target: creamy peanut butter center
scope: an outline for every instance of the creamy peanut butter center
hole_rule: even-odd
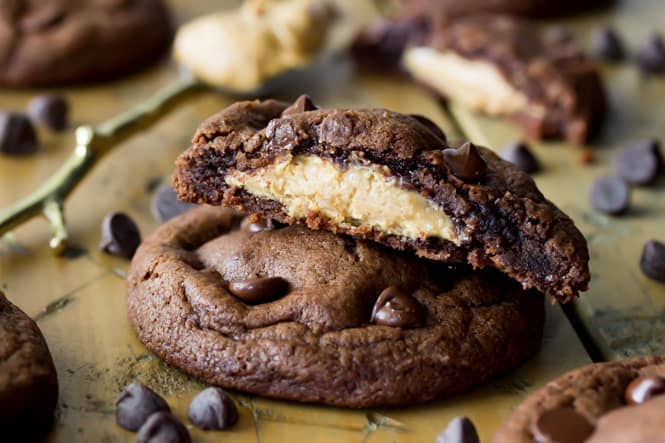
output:
[[[323,215],[332,223],[345,228],[368,226],[386,233],[417,239],[436,237],[457,242],[457,235],[452,221],[439,206],[414,191],[409,191],[400,186],[400,179],[393,176],[386,166],[352,164],[344,169],[331,161],[308,155],[289,156],[270,166],[248,173],[236,171],[225,178],[227,184],[242,188],[256,196],[281,202],[289,216],[302,219],[313,212]]]
[[[406,69],[416,78],[422,81],[453,100],[473,109],[493,115],[500,115],[513,114],[523,110],[527,105],[528,100],[526,96],[509,84],[497,68],[488,62],[466,59],[450,51],[440,51],[427,47],[414,47],[406,50],[403,57],[403,63]]]

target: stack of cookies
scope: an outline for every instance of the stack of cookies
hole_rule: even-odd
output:
[[[304,95],[291,104],[273,100],[238,102],[201,124],[190,148],[179,157],[172,185],[182,200],[204,205],[167,222],[145,240],[134,256],[128,281],[129,316],[141,342],[167,362],[210,383],[265,396],[350,407],[403,406],[455,394],[493,378],[521,364],[539,349],[544,319],[543,293],[566,303],[586,288],[589,279],[587,243],[569,218],[542,195],[528,175],[487,149],[467,143],[454,147],[434,123],[423,117],[382,110],[319,109]]]

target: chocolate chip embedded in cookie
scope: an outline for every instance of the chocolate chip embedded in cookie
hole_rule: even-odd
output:
[[[593,364],[576,369],[551,382],[529,396],[514,412],[494,436],[493,443],[572,442],[576,443],[665,442],[665,356],[639,357],[623,361]]]
[[[46,343],[35,322],[6,299],[0,291],[0,427],[2,431],[2,441],[31,441],[43,435],[51,425],[58,395],[58,386],[55,368]]]
[[[289,104],[268,100],[236,103],[204,122],[194,138],[194,145],[179,157],[173,183],[180,198],[192,202],[226,206],[259,213],[282,223],[304,222],[312,229],[326,229],[380,242],[395,249],[415,251],[420,256],[435,260],[470,264],[476,267],[494,266],[524,285],[567,300],[586,288],[589,279],[587,247],[584,238],[567,216],[542,196],[529,176],[487,149],[468,143],[458,148],[449,148],[444,135],[434,130],[421,118],[380,109],[368,110],[321,109],[283,116]]]
[[[203,206],[171,220],[146,239],[134,257],[128,276],[128,307],[130,320],[140,340],[152,351],[171,364],[212,384],[266,396],[351,407],[396,406],[418,403],[458,393],[516,367],[539,348],[544,318],[542,295],[522,290],[519,285],[494,271],[449,270],[447,266],[394,251],[377,244],[295,225],[252,233],[239,228],[242,217],[230,210]],[[281,278],[289,283],[288,293],[278,291],[272,301],[254,304],[232,294],[228,283],[256,278]],[[399,288],[399,294],[391,289],[379,308],[390,305],[386,313],[390,321],[372,322],[372,309],[386,288]]]
[[[409,47],[403,55],[404,66],[412,76],[452,100],[473,109],[492,115],[510,117],[519,123],[528,135],[538,138],[563,138],[573,143],[583,143],[592,135],[599,125],[605,111],[605,97],[599,74],[595,66],[585,59],[581,50],[573,41],[554,41],[532,24],[503,16],[474,16],[461,18],[433,30],[426,44]]]

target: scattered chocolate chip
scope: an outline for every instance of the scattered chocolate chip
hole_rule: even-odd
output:
[[[71,245],[67,245],[63,251],[61,255],[64,258],[72,260],[77,259],[84,256],[88,253],[87,249]]]
[[[479,443],[480,441],[474,424],[466,417],[456,417],[450,422],[445,430],[437,436],[436,443]]]
[[[465,182],[476,182],[484,175],[487,170],[487,165],[474,144],[467,142],[456,148],[449,148],[442,151],[443,157],[454,175]]]
[[[153,196],[151,204],[151,211],[154,218],[161,223],[164,223],[172,218],[182,214],[197,206],[197,205],[178,200],[177,195],[170,185],[165,185],[158,189]]]
[[[665,73],[665,45],[660,35],[653,32],[637,51],[637,61],[642,70],[651,73]]]
[[[614,215],[619,215],[625,212],[628,208],[630,203],[631,191],[629,186],[623,179],[613,176],[602,176],[595,181],[591,187],[590,197],[592,206],[597,210],[604,213]]]
[[[647,276],[655,280],[665,282],[665,244],[655,240],[650,240],[644,245],[640,260],[640,266],[643,273]]]
[[[35,123],[50,129],[57,131],[61,131],[67,128],[69,121],[69,105],[67,101],[63,96],[56,94],[44,94],[35,97],[28,103],[28,114]]]
[[[502,151],[501,156],[503,159],[512,163],[525,172],[529,173],[533,173],[540,170],[540,165],[536,157],[524,142],[516,142],[509,145]]]
[[[559,25],[555,25],[550,27],[546,30],[545,37],[549,42],[559,44],[571,42],[573,39],[573,35],[571,31],[567,28]]]
[[[37,135],[31,122],[25,114],[9,112],[0,112],[0,153],[19,155],[31,154],[37,151],[38,147],[38,140]]]
[[[426,310],[413,296],[405,294],[397,287],[392,286],[383,290],[377,299],[373,307],[370,320],[372,323],[380,325],[404,327],[413,326],[417,326],[424,323],[426,314]]]
[[[635,405],[636,404],[641,404],[657,396],[665,394],[665,377],[662,377],[653,375],[640,377],[632,381],[626,388],[624,397],[627,404]]]
[[[612,61],[619,61],[623,59],[625,55],[625,52],[621,40],[616,32],[612,29],[608,27],[603,27],[594,31],[591,37],[591,53],[597,58]]]
[[[246,232],[253,233],[263,231],[267,231],[275,229],[279,227],[277,223],[270,218],[263,218],[255,214],[251,214],[243,219],[241,223],[241,229]]]
[[[415,119],[426,128],[434,135],[438,138],[444,143],[447,139],[445,133],[441,129],[441,128],[428,118],[421,115],[415,114],[410,114],[411,117]]]
[[[663,167],[663,158],[660,147],[659,141],[654,139],[649,139],[641,141],[635,145],[623,150],[615,160],[614,167],[616,174],[630,184],[635,185],[645,185],[654,181],[662,171]]]
[[[236,406],[232,399],[219,388],[209,387],[197,395],[190,404],[188,410],[188,416],[191,422],[199,428],[206,430],[219,430],[226,429],[234,425],[238,419],[238,414]]]
[[[277,299],[281,297],[287,293],[289,289],[289,283],[284,279],[280,277],[266,277],[262,278],[256,278],[240,281],[229,282],[229,291],[234,295],[248,303],[259,303]]]
[[[130,217],[123,213],[116,212],[107,214],[102,222],[101,229],[101,239],[98,247],[105,252],[110,254],[127,258],[132,258],[141,241],[141,237],[138,228],[134,222]]]
[[[288,107],[282,112],[281,116],[287,116],[301,113],[318,109],[318,108],[312,101],[309,96],[305,95],[300,95],[294,102],[293,104]]]
[[[158,412],[151,415],[139,430],[136,436],[137,443],[191,443],[191,437],[188,431],[180,421],[170,413],[166,412]]]
[[[543,412],[536,420],[533,430],[534,438],[537,443],[583,443],[593,433],[594,429],[587,419],[570,407],[559,407]]]
[[[116,402],[116,421],[118,425],[128,430],[136,432],[146,421],[148,417],[157,412],[170,412],[170,408],[164,399],[149,388],[137,382],[133,382],[125,387]]]

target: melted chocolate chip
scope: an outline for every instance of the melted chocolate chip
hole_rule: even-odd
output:
[[[665,394],[665,377],[655,376],[643,376],[632,381],[626,388],[624,396],[626,403],[633,405],[637,404],[641,404],[653,398],[653,397]]]
[[[241,229],[246,232],[253,233],[272,230],[278,228],[277,223],[269,218],[262,218],[255,214],[253,214],[244,218],[241,224]]]
[[[655,280],[665,283],[665,244],[655,240],[650,240],[644,245],[640,260],[640,268],[645,275]]]
[[[219,430],[226,429],[234,425],[238,419],[238,414],[236,406],[232,399],[219,388],[211,387],[204,390],[195,397],[190,404],[188,410],[188,416],[191,422],[199,428],[206,430]]]
[[[644,44],[637,50],[637,62],[643,71],[651,73],[665,73],[665,45],[660,35],[654,33],[650,35]]]
[[[443,157],[454,175],[458,178],[466,182],[476,182],[487,172],[487,165],[474,144],[467,142],[457,148],[449,148],[442,151]]]
[[[375,303],[372,311],[370,321],[375,324],[380,325],[402,327],[417,326],[424,323],[426,315],[426,309],[412,296],[404,293],[396,287],[392,286],[382,291]]]
[[[536,157],[525,143],[521,142],[516,142],[509,145],[502,151],[501,156],[503,159],[512,163],[525,172],[529,173],[533,173],[540,170],[540,165]]]
[[[148,417],[157,412],[170,412],[170,408],[164,399],[147,387],[137,382],[134,382],[124,388],[116,403],[116,421],[118,425],[128,430],[136,432],[146,421]]]
[[[592,185],[590,193],[591,204],[597,210],[604,213],[614,215],[619,215],[626,212],[629,206],[631,193],[630,188],[626,182],[620,178],[612,176],[602,176],[595,181]]]
[[[418,121],[422,125],[443,142],[447,140],[446,136],[442,129],[432,121],[426,117],[416,114],[410,114],[410,116]]]
[[[108,254],[129,258],[131,259],[142,240],[138,228],[132,219],[127,214],[117,212],[107,214],[104,219],[101,226],[101,239],[98,247]]]
[[[654,139],[650,139],[641,141],[635,145],[623,150],[616,159],[614,164],[614,168],[617,175],[629,183],[635,185],[645,185],[651,183],[656,179],[663,168],[663,158],[659,141]]]
[[[613,61],[619,61],[623,59],[625,55],[623,45],[617,33],[613,29],[605,27],[596,30],[591,37],[591,49],[592,53],[596,58]]]
[[[436,443],[479,443],[480,441],[474,424],[466,417],[456,417],[450,422],[445,430],[437,436]]]
[[[31,154],[37,151],[38,147],[38,137],[30,120],[26,115],[19,113],[14,113],[0,112],[0,153],[15,155],[20,155]]]
[[[533,427],[534,440],[538,443],[583,443],[593,433],[594,428],[585,417],[580,414],[570,407],[558,407],[544,412],[537,419]]]
[[[237,297],[248,303],[260,303],[276,299],[285,295],[289,289],[289,283],[284,279],[280,277],[265,277],[263,278],[256,278],[240,281],[236,281],[229,283],[229,291]]]
[[[67,128],[69,121],[69,104],[63,96],[56,94],[45,94],[37,96],[30,101],[28,105],[28,113],[34,122],[47,128],[57,131],[61,131]]]
[[[295,100],[293,104],[288,107],[282,112],[281,116],[287,116],[301,113],[318,109],[318,108],[312,101],[309,96],[305,95],[301,95]]]
[[[151,415],[139,430],[136,436],[136,443],[191,443],[191,436],[185,427],[178,419],[168,412],[158,412]]]

